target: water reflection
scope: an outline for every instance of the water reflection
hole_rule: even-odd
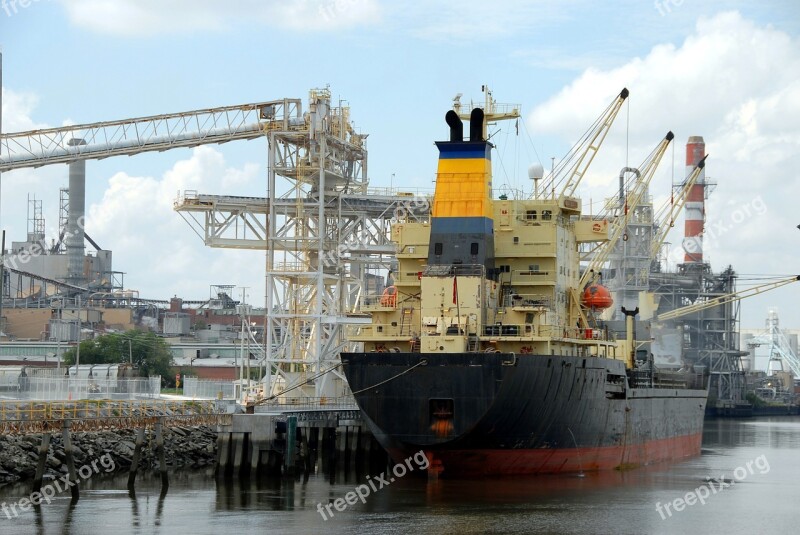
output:
[[[453,533],[461,535],[476,533],[720,533],[759,533],[764,528],[760,518],[769,517],[772,531],[794,532],[795,515],[786,503],[790,496],[797,495],[800,467],[796,461],[800,440],[800,417],[742,420],[709,420],[706,425],[702,455],[676,464],[657,465],[628,471],[588,472],[583,476],[555,476],[429,481],[424,477],[404,476],[345,509],[326,522],[318,512],[318,504],[327,505],[351,492],[368,477],[381,473],[381,467],[372,467],[357,473],[320,460],[316,472],[290,478],[260,477],[232,480],[216,479],[213,470],[172,472],[168,495],[162,492],[159,473],[140,473],[134,490],[127,490],[127,475],[93,478],[82,487],[80,503],[72,502],[68,492],[12,521],[0,515],[1,535],[31,534],[90,533],[140,534],[161,533],[223,533],[233,531],[283,533]],[[734,469],[762,454],[769,460],[770,472],[752,474],[746,480],[708,500],[707,505],[697,505],[662,521],[654,505],[673,500],[722,475],[730,477]],[[30,494],[29,485],[14,485],[0,488],[0,502],[13,503]],[[749,509],[760,514],[743,515]]]

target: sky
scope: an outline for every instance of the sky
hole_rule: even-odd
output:
[[[498,102],[522,105],[521,125],[508,124],[492,132],[495,191],[531,190],[526,167],[537,162],[547,167],[563,155],[624,86],[631,94],[579,190],[586,209],[612,195],[621,167],[639,165],[670,129],[677,136],[650,188],[656,204],[668,198],[671,183],[684,178],[684,146],[689,136],[703,135],[709,155],[706,178],[716,184],[707,203],[705,254],[716,272],[730,265],[740,274],[739,289],[771,277],[800,273],[800,235],[797,199],[800,185],[800,4],[794,0],[757,2],[681,0],[564,1],[424,2],[368,0],[229,1],[207,0],[0,0],[0,44],[3,52],[2,129],[11,132],[286,98],[306,99],[309,89],[329,86],[335,100],[348,104],[357,129],[368,136],[370,186],[431,189],[437,156],[433,141],[448,136],[443,116],[457,93],[482,102],[481,85],[488,84]],[[148,298],[205,299],[213,283],[248,287],[248,302],[264,303],[264,252],[208,249],[172,207],[179,192],[263,196],[266,192],[266,143],[265,139],[87,162],[87,231],[103,248],[114,251],[114,269],[125,272],[125,286]],[[58,189],[67,185],[66,165],[4,172],[0,189],[0,223],[9,241],[25,239],[29,195],[42,200],[48,238],[57,236]],[[800,283],[742,302],[742,327],[762,328],[769,307],[777,307],[784,327],[800,328]],[[680,219],[669,238],[672,263],[678,257],[683,223]]]

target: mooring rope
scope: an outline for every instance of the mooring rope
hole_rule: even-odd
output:
[[[371,386],[351,393],[354,395],[358,394],[370,389],[378,387],[391,381],[414,370],[416,367],[427,364],[427,360],[423,359],[415,365],[383,381]]]
[[[329,373],[342,366],[342,364],[340,363],[312,377],[305,379],[297,384],[282,391],[278,393],[258,401],[254,404],[259,405],[275,399],[280,396],[288,392],[305,385],[309,382],[314,380],[328,373]]]

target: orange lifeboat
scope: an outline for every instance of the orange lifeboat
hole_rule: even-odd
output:
[[[605,309],[613,305],[613,299],[609,291],[606,287],[599,284],[591,284],[585,288],[582,300],[585,307],[593,309]]]
[[[384,307],[395,307],[397,303],[397,291],[395,286],[388,286],[384,291],[380,299],[380,305]]]

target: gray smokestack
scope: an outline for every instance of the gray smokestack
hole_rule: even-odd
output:
[[[84,284],[84,227],[85,205],[85,160],[79,160],[69,164],[69,204],[68,219],[65,237],[66,250],[68,258],[67,281],[73,284],[80,285]],[[68,142],[69,146],[78,147],[87,144],[83,139],[72,139]]]

